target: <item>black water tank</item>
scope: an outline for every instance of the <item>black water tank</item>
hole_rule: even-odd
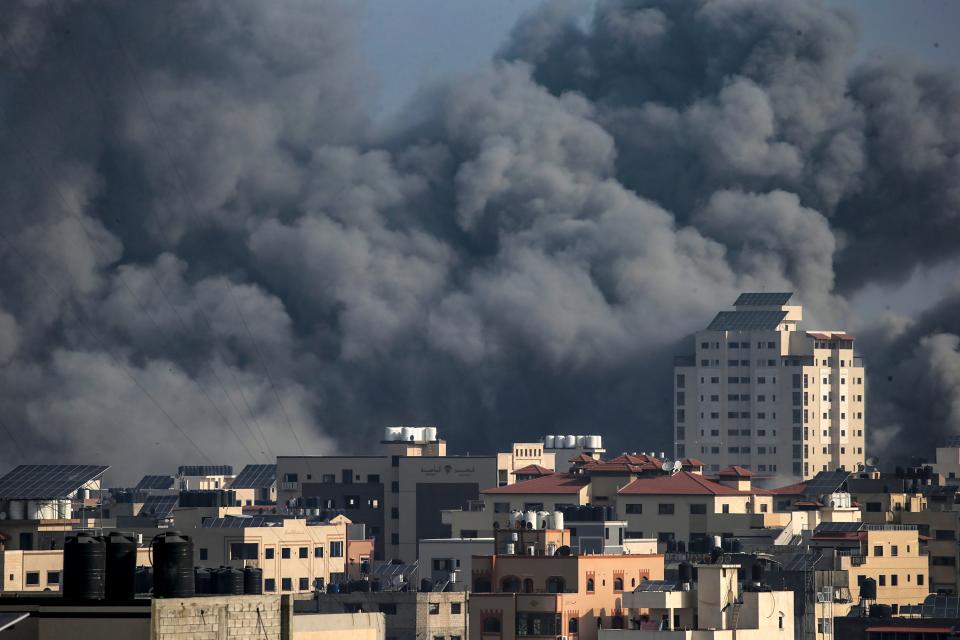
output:
[[[216,584],[216,593],[222,595],[244,595],[244,572],[239,569],[228,567],[222,567],[214,573],[214,577]]]
[[[420,584],[420,592],[428,592],[432,591],[433,585],[432,580],[426,578],[422,578]]]
[[[869,611],[869,617],[874,618],[892,618],[892,607],[888,604],[871,604]]]
[[[263,573],[262,569],[254,567],[246,567],[243,571],[243,592],[247,595],[262,595],[263,591]]]
[[[754,561],[751,566],[751,582],[757,584],[762,584],[764,577],[764,569],[762,563],[758,561]]]
[[[720,547],[716,547],[711,550],[710,555],[710,564],[717,564],[723,555],[723,551]]]
[[[190,597],[195,594],[194,585],[193,558],[193,543],[189,536],[183,535],[175,531],[169,531],[154,537],[152,544],[153,576],[153,597],[164,598],[169,597],[173,598]]]
[[[213,578],[211,569],[203,567],[194,567],[194,589],[196,595],[207,594],[213,594]]]
[[[136,593],[137,547],[136,539],[132,533],[115,531],[110,533],[105,540],[106,561],[105,565],[106,571],[106,598],[113,601],[124,601],[134,599]]]
[[[135,579],[135,593],[142,594],[150,593],[152,590],[153,576],[152,568],[147,566],[139,566],[136,568]]]
[[[692,565],[688,562],[683,562],[679,564],[678,571],[679,583],[688,583],[692,582]]]
[[[877,596],[877,587],[875,579],[866,577],[860,586],[860,598],[866,600],[876,600]]]
[[[76,535],[67,537],[64,544],[63,565],[63,598],[71,600],[97,600],[105,598],[106,572],[106,549],[103,539],[88,532],[80,532]]]

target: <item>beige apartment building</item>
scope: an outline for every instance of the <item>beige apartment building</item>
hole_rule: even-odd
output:
[[[514,478],[514,471],[532,465],[552,469],[555,456],[544,452],[543,443],[515,443],[510,452],[487,456],[455,456],[447,454],[447,443],[438,437],[437,429],[432,427],[393,427],[385,429],[382,455],[366,456],[279,456],[277,465],[278,505],[295,512],[343,511],[352,521],[366,524],[370,536],[376,540],[375,560],[401,559],[411,563],[417,558],[419,539],[451,537],[477,537],[481,532],[466,530],[454,533],[449,524],[440,519],[442,509],[475,509],[482,489],[509,484]]]
[[[953,480],[960,478],[960,436],[954,436],[947,439],[946,443],[941,447],[937,447],[935,453],[935,462],[932,466],[935,473],[939,474],[946,483],[956,484]]]
[[[598,640],[675,640],[684,639],[711,640],[715,639],[778,640],[790,640],[794,638],[793,592],[753,589],[741,591],[738,576],[739,564],[699,564],[697,568],[697,581],[686,589],[673,582],[658,582],[642,586],[640,590],[623,595],[623,606],[633,612],[638,624],[629,629],[601,629]]]
[[[819,527],[810,541],[812,548],[821,550],[830,549],[834,554],[834,570],[847,572],[849,582],[848,586],[853,602],[860,601],[860,588],[865,578],[874,578],[877,586],[877,603],[902,606],[922,602],[930,590],[928,555],[921,547],[921,541],[916,527],[907,525],[861,524],[848,527]]]
[[[695,354],[676,357],[674,371],[674,402],[675,456],[702,458],[713,471],[736,464],[762,475],[810,478],[819,471],[837,469],[855,470],[864,462],[865,432],[865,393],[863,361],[854,351],[854,337],[842,331],[801,331],[802,307],[791,303],[792,293],[742,293],[734,304],[734,311],[720,311],[707,328],[695,334]]]
[[[920,534],[928,538],[926,546],[929,554],[930,592],[948,595],[960,595],[960,574],[957,569],[960,564],[960,504],[955,503],[955,496],[949,496],[951,500],[940,503],[930,501],[926,510],[920,511],[899,512],[899,518],[902,523],[916,526]]]

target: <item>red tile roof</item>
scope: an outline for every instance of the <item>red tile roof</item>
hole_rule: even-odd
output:
[[[591,474],[597,473],[606,474],[636,474],[654,471],[662,471],[662,461],[656,458],[645,455],[623,454],[607,460],[584,465],[584,471]]]
[[[721,470],[718,472],[718,476],[722,478],[732,477],[743,478],[751,478],[754,474],[750,471],[742,467],[734,465]]]
[[[571,462],[593,463],[597,462],[597,460],[585,454],[579,454],[579,455],[569,459],[568,461]]]
[[[682,471],[671,475],[666,475],[642,478],[638,478],[618,491],[619,495],[752,495],[758,493],[757,491],[741,491],[695,474],[686,471]]]
[[[554,471],[542,466],[534,464],[530,464],[514,471],[514,475],[548,475],[554,473]]]
[[[706,466],[704,462],[698,459],[694,458],[683,458],[679,460],[683,466],[702,467]]]
[[[562,473],[553,473],[551,474],[537,477],[504,486],[485,489],[480,493],[493,495],[512,494],[576,494],[585,486],[589,484],[589,478]]]
[[[806,483],[804,482],[794,484],[778,488],[770,489],[770,493],[777,495],[802,495],[806,488]]]

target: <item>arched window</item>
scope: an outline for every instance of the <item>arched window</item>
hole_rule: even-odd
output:
[[[492,591],[491,586],[491,582],[489,578],[484,576],[474,578],[474,584],[473,591],[479,593],[489,593]]]
[[[574,634],[578,633],[579,620],[575,617],[571,617],[568,622],[568,634]]]
[[[613,584],[614,591],[619,592],[623,592],[623,579],[620,577],[615,577]]]
[[[483,619],[482,625],[482,629],[483,633],[500,633],[501,627],[500,619],[496,617],[492,616],[488,616]]]
[[[586,588],[587,592],[594,592],[595,588],[594,578],[588,578],[586,582]]]
[[[521,583],[519,578],[515,576],[507,576],[502,579],[501,586],[502,592],[511,593],[519,593],[521,589]]]
[[[631,587],[635,587],[636,585],[636,580],[635,578],[631,578]]]
[[[534,581],[530,578],[526,578],[523,583],[523,589],[525,593],[534,593]]]
[[[547,589],[548,593],[561,593],[565,592],[565,581],[563,577],[557,576],[550,576],[547,581]]]

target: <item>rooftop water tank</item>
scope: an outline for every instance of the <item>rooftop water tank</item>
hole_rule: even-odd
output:
[[[189,536],[183,535],[176,531],[169,531],[154,537],[152,544],[153,572],[153,589],[154,597],[163,598],[169,597],[173,598],[192,597],[194,593],[193,554],[193,542]]]
[[[526,512],[525,521],[527,525],[527,528],[538,529],[537,518],[537,512],[532,510]]]
[[[564,438],[564,448],[575,448],[576,444],[576,436],[572,435],[565,435]]]
[[[584,447],[586,443],[586,436],[581,435],[577,435],[576,437],[575,435],[576,441],[576,446],[579,447]]]
[[[261,568],[253,567],[245,567],[243,571],[243,591],[245,595],[262,595],[263,591],[263,572]]]
[[[210,569],[205,567],[195,567],[194,572],[194,590],[196,595],[204,595],[213,593],[212,573]]]
[[[598,449],[602,448],[602,437],[598,435],[590,435],[587,439],[587,447],[591,449]]]
[[[552,517],[552,526],[554,529],[563,530],[564,528],[564,515],[562,511],[554,511]]]
[[[245,576],[243,571],[239,569],[231,567],[222,567],[214,572],[214,580],[216,584],[216,590],[217,594],[226,595],[244,595]]]
[[[63,598],[70,600],[99,600],[104,598],[106,582],[106,549],[103,539],[88,532],[80,532],[76,535],[67,537],[64,544],[63,563]]]
[[[426,441],[430,442],[434,442],[438,440],[438,429],[435,427],[426,427],[424,431],[424,436]]]
[[[134,599],[136,591],[135,577],[136,578],[137,543],[132,533],[115,531],[106,536],[105,544],[106,560],[105,564],[106,578],[106,598],[113,601],[125,601]]]
[[[548,436],[544,436],[543,443],[545,449],[553,449],[555,442],[555,436],[551,435],[546,435]]]
[[[402,427],[401,434],[401,440],[405,442],[411,441],[413,436],[413,429],[409,427]]]

